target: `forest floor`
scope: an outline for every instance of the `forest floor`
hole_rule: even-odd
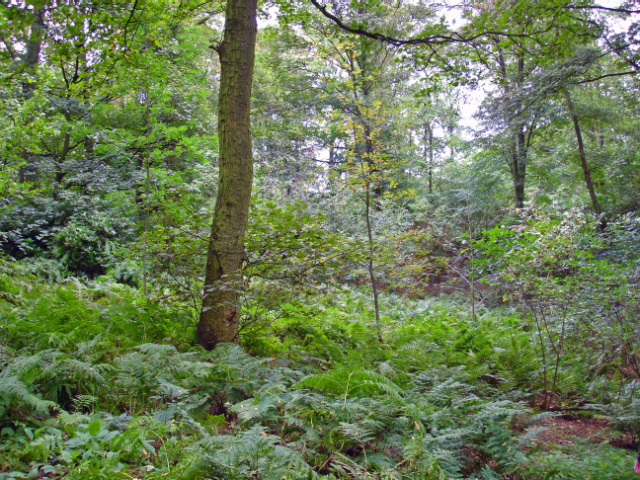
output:
[[[90,283],[75,281],[49,282],[27,275],[0,275],[0,434],[0,480],[59,477],[67,480],[138,479],[311,480],[632,480],[635,454],[610,426],[610,416],[583,408],[569,412],[540,410],[539,364],[530,340],[530,329],[517,310],[481,310],[474,323],[464,302],[446,295],[420,299],[382,294],[384,344],[376,339],[368,291],[345,287],[280,306],[270,325],[242,336],[242,347],[226,345],[207,353],[193,344],[194,320],[163,305],[147,302],[138,290],[106,280]],[[605,402],[619,394],[608,377],[576,384],[583,376],[572,369],[561,370],[558,385],[564,403],[552,404],[552,410],[571,403],[572,390]]]
[[[585,440],[595,443],[599,443],[613,441],[612,437],[613,433],[609,428],[607,420],[581,417],[569,415],[560,415],[562,416],[544,418],[538,422],[540,426],[547,429],[536,436],[536,441],[543,445],[574,445],[580,440]]]

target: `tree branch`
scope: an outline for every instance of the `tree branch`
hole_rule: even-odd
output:
[[[436,34],[425,37],[402,39],[394,37],[384,34],[350,26],[346,24],[338,17],[327,10],[327,7],[319,3],[318,0],[310,0],[314,7],[321,12],[323,16],[335,23],[339,28],[347,32],[390,44],[395,46],[414,45],[442,45],[452,43],[469,43],[482,37],[491,36],[511,38],[530,38],[533,36],[549,32],[553,27],[553,23],[541,30],[527,33],[510,33],[502,31],[486,31],[467,37],[462,36],[459,32],[451,32],[448,34]]]
[[[594,82],[604,78],[611,77],[630,75],[638,74],[638,71],[624,71],[626,72],[621,72],[606,74],[593,78],[580,81],[576,82],[571,83],[575,85],[576,85]]]
[[[571,10],[598,10],[612,12],[630,14],[639,14],[640,10],[634,10],[622,8],[618,8],[606,7],[598,5],[590,5],[592,6],[585,5],[581,6],[573,5],[568,5],[564,8]]]

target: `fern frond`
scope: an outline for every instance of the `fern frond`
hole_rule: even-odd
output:
[[[362,444],[370,442],[375,438],[375,434],[373,430],[361,424],[360,425],[352,423],[340,422],[338,430],[347,438],[354,440],[358,443]]]
[[[178,411],[178,407],[171,405],[167,409],[154,412],[152,419],[156,422],[158,422],[164,425],[169,425],[175,416]]]
[[[88,410],[93,410],[93,409],[98,401],[97,397],[89,395],[77,395],[73,400],[73,404],[75,411],[79,411],[83,409]]]
[[[129,420],[127,424],[127,428],[138,428],[143,427],[156,422],[155,416],[147,415],[139,415]]]
[[[4,415],[10,407],[25,408],[29,411],[33,411],[37,415],[44,416],[48,415],[50,410],[59,410],[59,406],[54,402],[45,400],[30,392],[23,382],[8,369],[0,371],[0,418]]]
[[[214,436],[208,435],[199,442],[199,446],[206,461],[220,471],[227,472],[236,478],[244,478],[255,476],[255,472],[261,472],[261,478],[272,480],[280,480],[284,478],[301,479],[314,479],[318,477],[311,468],[296,452],[282,444],[282,438],[273,435],[265,434],[263,426],[257,425],[237,436]]]
[[[158,391],[161,396],[167,399],[176,401],[189,393],[189,391],[181,387],[168,382],[160,377],[158,379],[159,387]]]
[[[347,397],[351,395],[359,396],[376,395],[389,395],[398,399],[402,397],[402,389],[397,385],[382,374],[376,372],[365,370],[360,370],[352,371],[344,368],[340,368],[329,372],[308,376],[300,381],[297,385],[298,388],[310,388],[316,390],[323,391],[340,395]]]
[[[74,426],[84,422],[87,422],[90,417],[79,412],[72,413],[72,414],[68,412],[63,410],[58,415],[58,419],[63,426]]]

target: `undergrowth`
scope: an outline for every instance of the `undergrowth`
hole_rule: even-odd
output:
[[[101,479],[113,478],[178,479],[330,479],[429,480],[442,479],[559,478],[624,479],[628,453],[609,446],[589,444],[577,446],[548,450],[535,443],[540,415],[533,407],[540,374],[529,325],[518,311],[482,311],[472,320],[466,305],[445,299],[408,300],[392,295],[383,296],[384,343],[377,342],[367,296],[356,289],[339,288],[330,295],[300,298],[272,312],[273,323],[241,336],[242,346],[223,345],[208,353],[193,345],[193,318],[146,299],[137,290],[104,277],[89,283],[55,274],[55,268],[31,269],[23,265],[3,266],[0,281],[0,479],[36,478]],[[611,425],[626,433],[637,402],[631,393],[627,402],[589,407],[613,420]],[[603,383],[600,389],[614,395],[619,386]]]

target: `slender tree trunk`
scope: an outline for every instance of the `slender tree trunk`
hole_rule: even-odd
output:
[[[250,115],[251,93],[255,55],[257,0],[227,0],[224,37],[217,50],[221,61],[221,75],[219,101],[218,131],[220,143],[218,191],[209,245],[205,278],[202,309],[197,330],[198,341],[205,349],[211,349],[220,342],[237,342],[239,301],[243,286],[242,265],[246,258],[244,242],[251,196],[253,173],[252,143],[250,129]]]
[[[548,389],[548,380],[547,365],[546,350],[544,345],[544,341],[542,333],[542,328],[539,317],[535,310],[534,306],[527,302],[527,306],[531,312],[536,322],[537,332],[540,345],[541,356],[542,366],[543,367],[542,372],[543,382],[544,398],[542,408],[546,410],[548,407],[549,394]]]
[[[525,194],[526,162],[526,154],[527,156],[525,141],[525,135],[521,128],[515,136],[515,163],[514,167],[515,171],[514,182],[516,208],[524,208]]]
[[[365,130],[365,156],[362,155],[359,146],[357,131],[354,123],[353,127],[354,149],[356,156],[360,163],[362,168],[362,178],[365,189],[365,218],[367,234],[367,238],[369,243],[369,252],[367,266],[371,284],[374,303],[374,310],[378,339],[382,344],[383,340],[380,317],[380,312],[378,290],[375,273],[374,259],[374,245],[373,232],[371,224],[371,213],[373,199],[371,193],[371,181],[373,174],[372,164],[373,144],[367,134],[368,130]]]
[[[476,307],[475,290],[475,272],[473,271],[474,255],[473,247],[470,249],[471,253],[470,263],[471,267],[471,272],[469,272],[473,274],[470,279],[471,287],[471,295],[472,317],[471,316],[473,326],[475,327],[477,326],[476,319]]]
[[[513,127],[513,132],[511,138],[511,154],[510,169],[513,181],[515,208],[524,208],[526,170],[527,142],[522,124]],[[498,56],[498,66],[504,83],[503,88],[505,96],[509,97],[511,92],[510,86],[510,80],[507,71],[507,66],[502,49],[498,44],[497,38],[495,39]],[[517,64],[517,75],[515,79],[517,89],[521,85],[524,75],[524,55],[522,51],[518,51],[516,55],[518,59]]]
[[[150,105],[150,99],[149,78],[147,75],[147,85],[145,99],[145,112],[144,116],[146,125],[146,140],[145,165],[145,194],[144,209],[145,215],[144,232],[143,275],[143,290],[145,298],[149,300],[148,281],[148,266],[147,262],[148,250],[148,241],[150,222],[150,208],[149,204],[150,192],[150,172],[151,150],[150,138],[151,130]]]
[[[374,147],[371,133],[371,129],[367,121],[361,118],[364,135],[365,158],[367,163],[370,174],[370,178],[373,182],[373,187],[372,191],[375,199],[380,199],[383,192],[383,188],[378,176],[378,166],[375,162]],[[378,203],[374,204],[374,209],[379,210]]]
[[[58,157],[55,161],[56,167],[55,180],[56,184],[56,188],[62,188],[62,182],[64,178],[68,172],[64,170],[64,167],[68,156],[71,151],[71,134],[69,130],[64,133],[62,149]]]
[[[428,193],[432,194],[433,188],[433,176],[434,162],[433,139],[433,131],[430,124],[426,123],[425,126],[425,142],[424,150],[425,148],[424,156],[428,163]],[[427,153],[427,147],[428,149],[428,156]]]
[[[40,59],[40,54],[46,27],[44,21],[44,10],[40,8],[33,9],[33,22],[30,29],[29,38],[26,43],[25,53],[21,57],[22,66],[30,78],[25,78],[22,82],[22,94],[27,99],[31,98],[37,85],[35,77]],[[18,175],[19,182],[38,181],[39,173],[31,161],[31,155],[29,151],[24,150],[21,155],[25,161],[25,165],[20,166]]]
[[[26,73],[32,76],[36,75],[36,70],[39,63],[42,44],[45,32],[44,11],[41,7],[33,10],[34,20],[31,26],[29,38],[26,44],[26,50],[23,59],[23,63]],[[25,97],[30,98],[33,94],[36,87],[36,83],[34,77],[26,80],[22,83],[22,90]]]
[[[594,189],[584,147],[582,135],[578,117],[571,99],[570,93],[565,90],[565,97],[570,115],[572,119],[576,136],[581,164],[584,175],[584,179],[588,190],[594,212],[598,215],[601,215],[602,211]]]
[[[365,210],[366,222],[369,245],[368,269],[371,283],[374,302],[374,309],[378,339],[382,344],[383,340],[380,317],[380,312],[378,294],[373,259],[374,253],[373,236],[370,218],[371,204],[371,199],[369,183],[368,180],[365,184],[366,189],[365,196]]]

